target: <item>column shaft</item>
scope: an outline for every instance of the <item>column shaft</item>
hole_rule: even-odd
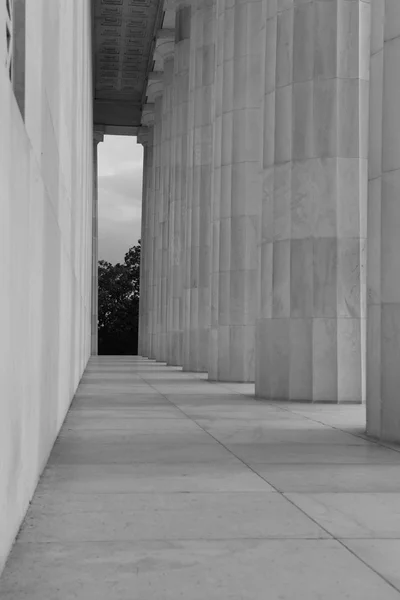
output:
[[[139,322],[139,333],[138,354],[144,356],[150,356],[151,318],[151,296],[152,290],[151,279],[153,267],[153,251],[152,236],[153,220],[152,215],[154,209],[152,205],[154,195],[152,194],[153,176],[153,126],[147,126],[140,129],[138,135],[138,143],[142,143],[144,148],[143,157],[143,178],[142,201],[141,246],[140,285]],[[149,114],[149,109],[147,109],[147,114],[144,119],[146,123],[153,123],[154,114]]]
[[[213,274],[212,278],[213,326],[210,355],[212,362],[209,373],[211,379],[227,381],[254,381],[254,344],[258,281],[258,265],[257,242],[261,207],[259,179],[260,175],[261,97],[261,32],[262,2],[258,0],[234,1],[218,0],[217,4],[219,28],[218,43],[224,46],[218,50],[218,65],[220,82],[216,100],[216,130],[215,147],[218,154],[216,161],[216,206],[213,212]]]
[[[190,24],[190,31],[187,110],[187,145],[185,205],[185,222],[184,226],[185,230],[185,246],[183,296],[184,329],[183,334],[183,370],[192,370],[193,340],[193,316],[195,309],[193,305],[193,263],[196,264],[194,253],[192,246],[194,238],[192,228],[193,221],[192,218],[194,198],[193,193],[194,149],[194,132],[195,106],[194,97],[196,62],[196,38],[197,34],[196,21],[197,13],[196,0],[191,3]]]
[[[170,321],[171,298],[170,261],[170,246],[171,182],[171,122],[172,104],[171,100],[174,65],[174,60],[172,56],[164,61],[164,77],[163,84],[164,88],[162,106],[161,170],[160,197],[159,196],[160,208],[160,231],[162,247],[161,258],[161,303],[159,316],[160,322],[160,360],[169,362],[169,355],[168,332]]]
[[[189,300],[189,332],[186,361],[184,368],[194,371],[208,371],[211,294],[210,287],[211,202],[213,171],[213,97],[215,66],[215,0],[199,0],[192,6],[191,23],[191,30],[189,90],[189,136],[188,159],[190,176],[188,182],[188,199],[190,206],[188,213],[188,228],[190,228],[190,243],[188,257],[190,264],[187,280]]]
[[[369,155],[368,245],[368,317],[367,340],[367,432],[374,436],[387,441],[400,442],[400,407],[399,396],[400,374],[400,206],[400,124],[398,112],[400,101],[400,12],[398,3],[381,0],[376,0],[371,4],[372,16]]]
[[[154,127],[150,125],[148,137],[146,179],[147,177],[146,192],[146,216],[145,239],[145,245],[142,245],[142,252],[146,254],[145,265],[145,330],[144,334],[145,346],[144,350],[147,357],[151,357],[152,321],[152,294],[153,290],[152,281],[152,276],[154,268],[153,245],[154,209],[154,192],[153,188],[154,182],[154,177],[153,173],[154,165],[154,144],[153,140],[154,132]]]
[[[223,2],[218,2],[216,8],[216,25],[215,68],[214,117],[213,184],[211,214],[211,276],[210,280],[211,294],[209,359],[208,375],[210,379],[217,380],[219,371],[218,364],[219,347],[218,342],[219,304],[219,273],[220,213],[221,185],[222,147],[222,122],[224,81],[223,77],[224,47],[224,29],[225,11]]]
[[[161,189],[161,144],[162,122],[162,95],[155,97],[154,147],[154,167],[153,171],[154,183],[154,205],[153,246],[154,268],[153,270],[152,315],[153,322],[152,327],[152,359],[161,360],[160,345],[161,305],[162,242],[160,222],[160,210],[162,206]]]
[[[146,279],[147,262],[148,258],[146,245],[147,239],[148,220],[147,213],[148,206],[147,195],[147,183],[148,161],[148,147],[147,142],[143,144],[143,164],[142,187],[142,201],[141,224],[141,248],[140,271],[140,289],[139,312],[138,335],[138,355],[146,356],[146,343],[145,339],[147,334],[146,321],[147,294]]]
[[[266,61],[263,105],[264,127],[260,313],[257,328],[257,353],[256,394],[267,398],[335,402],[361,402],[364,396],[365,302],[365,268],[368,78],[369,4],[359,0],[352,1],[310,2],[286,9],[266,0]]]
[[[176,10],[174,66],[172,121],[173,147],[173,179],[174,185],[171,228],[172,234],[171,245],[171,271],[172,295],[171,320],[171,342],[170,363],[174,365],[183,365],[184,300],[183,295],[186,223],[186,186],[187,144],[189,60],[190,42],[190,19],[191,11],[186,0],[182,0]]]

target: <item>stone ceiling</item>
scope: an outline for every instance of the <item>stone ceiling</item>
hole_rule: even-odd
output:
[[[110,134],[135,134],[141,118],[141,108],[146,92],[146,83],[148,71],[153,69],[153,56],[155,37],[164,17],[163,10],[163,0],[93,0],[94,29],[93,36],[94,66],[94,124]]]

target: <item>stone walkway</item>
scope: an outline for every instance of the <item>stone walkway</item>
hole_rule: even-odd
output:
[[[271,404],[251,398],[252,385],[210,384],[204,377],[135,357],[100,357],[91,359],[0,582],[1,600],[244,600],[400,600],[400,449],[386,447],[367,441],[363,435],[363,407],[286,404]]]

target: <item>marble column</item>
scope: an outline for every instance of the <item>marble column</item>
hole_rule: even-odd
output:
[[[256,358],[256,395],[270,399],[330,402],[362,402],[365,396],[365,305],[366,301],[365,264],[367,169],[369,46],[370,3],[359,0],[315,1],[293,5],[266,1],[264,7],[266,22],[263,30],[266,37],[265,72],[263,107],[264,128],[260,306],[257,327]]]
[[[192,371],[207,372],[208,366],[211,298],[210,283],[211,206],[213,169],[213,119],[214,107],[213,98],[215,67],[215,0],[198,0],[192,3],[189,78],[189,108],[188,112],[189,138],[188,154],[189,174],[187,191],[189,206],[187,227],[190,231],[187,258],[187,292],[189,296],[188,333],[186,358],[184,368]]]
[[[172,123],[172,133],[174,137],[172,150],[173,172],[172,176],[174,186],[171,201],[171,232],[170,241],[171,245],[170,266],[170,273],[172,288],[170,323],[170,350],[169,361],[171,365],[183,365],[184,302],[183,297],[184,266],[185,256],[186,214],[187,189],[186,184],[187,147],[188,93],[190,34],[190,23],[191,7],[187,0],[178,0],[176,8],[175,23],[175,36]]]
[[[162,169],[162,95],[155,99],[155,164],[155,198],[153,251],[155,256],[154,283],[154,351],[154,356],[157,361],[162,361],[162,345],[161,341],[162,315],[162,268],[163,264],[162,223],[162,190],[161,183],[162,179],[161,175]]]
[[[148,162],[147,153],[147,131],[143,131],[144,128],[140,128],[137,137],[137,143],[143,145],[143,162],[142,185],[142,200],[141,223],[141,250],[140,273],[140,296],[139,307],[138,330],[138,355],[145,356],[144,348],[145,346],[144,339],[145,323],[144,325],[145,315],[144,317],[146,302],[146,292],[145,288],[147,255],[144,251],[146,236],[146,210],[147,206],[146,199],[146,190]]]
[[[154,176],[153,172],[154,160],[154,104],[146,104],[143,109],[141,121],[143,128],[147,130],[145,151],[146,167],[144,171],[145,182],[142,215],[141,268],[141,274],[144,268],[144,290],[141,285],[140,298],[141,311],[143,311],[143,325],[140,333],[142,341],[141,350],[143,356],[150,357],[151,353],[152,317],[152,275],[154,267],[153,256],[153,249],[154,205]]]
[[[152,262],[152,254],[149,242],[151,238],[150,226],[151,200],[151,182],[152,160],[152,139],[153,128],[144,126],[139,129],[137,137],[137,142],[143,145],[143,174],[142,197],[141,239],[140,291],[139,314],[139,327],[138,354],[142,356],[148,356],[149,318],[149,272]]]
[[[213,183],[211,213],[211,244],[210,285],[211,291],[209,357],[208,375],[210,379],[217,380],[219,371],[218,362],[219,347],[218,340],[219,306],[219,277],[220,273],[219,264],[220,220],[221,178],[222,156],[222,123],[223,103],[224,81],[223,76],[225,39],[224,38],[225,4],[217,1],[216,13],[215,76],[214,103],[214,130],[213,135],[214,139],[213,160]]]
[[[194,310],[192,306],[193,300],[193,247],[192,222],[193,190],[194,152],[194,128],[195,102],[194,97],[196,62],[196,46],[197,30],[196,25],[197,9],[197,0],[191,0],[191,8],[189,16],[190,22],[190,37],[188,47],[188,73],[187,106],[186,137],[187,145],[186,168],[184,226],[185,234],[184,245],[185,249],[183,271],[183,319],[182,364],[184,370],[192,371],[193,366],[193,314]]]
[[[93,189],[92,212],[92,275],[91,298],[91,355],[98,355],[98,156],[97,152],[98,143],[102,142],[104,138],[104,133],[95,130],[93,134]]]
[[[400,123],[399,116],[400,94],[400,4],[396,1],[375,0],[371,3],[372,17],[370,106],[369,163],[368,238],[368,273],[367,278],[368,292],[367,363],[367,432],[384,441],[400,442],[400,402],[399,398],[400,380],[400,250]]]
[[[151,232],[151,239],[149,242],[152,248],[152,264],[149,276],[149,286],[150,290],[149,307],[150,312],[149,321],[149,328],[150,334],[149,345],[149,358],[160,360],[159,344],[159,318],[161,298],[161,241],[159,221],[159,212],[161,188],[160,184],[161,180],[161,144],[162,122],[162,104],[163,86],[162,73],[155,72],[150,74],[147,89],[147,96],[148,102],[154,106],[153,147],[153,162],[151,174],[151,184],[152,194],[151,211],[149,225]]]
[[[201,29],[198,50],[198,61],[201,71],[196,76],[195,95],[200,108],[197,117],[195,132],[195,157],[199,161],[198,172],[199,203],[198,236],[199,245],[198,282],[198,341],[197,370],[208,372],[211,316],[211,216],[213,177],[213,161],[214,141],[213,134],[215,107],[214,103],[215,87],[216,0],[203,0],[198,2],[199,20]]]
[[[161,249],[160,258],[160,308],[158,317],[159,321],[159,360],[169,363],[169,347],[168,338],[171,283],[169,275],[170,221],[171,193],[171,111],[172,107],[171,99],[174,65],[173,51],[174,47],[173,40],[169,39],[168,45],[163,46],[164,70],[163,85],[162,116],[160,192],[158,199],[159,205],[159,220]]]
[[[216,100],[216,116],[215,149],[216,185],[220,189],[214,189],[216,207],[213,211],[212,284],[213,313],[210,352],[209,378],[222,381],[254,382],[254,358],[255,328],[258,282],[258,260],[257,243],[261,206],[260,196],[261,92],[262,69],[261,30],[262,0],[217,0],[218,26],[218,45],[223,47],[217,50],[218,86]]]
[[[163,148],[163,186],[165,231],[164,244],[166,282],[165,286],[166,320],[166,343],[165,360],[169,365],[177,362],[173,359],[174,349],[173,323],[174,319],[174,283],[173,278],[175,222],[175,147],[176,127],[173,119],[174,117],[173,109],[176,92],[174,85],[174,44],[171,42],[171,54],[164,62],[164,103],[163,126],[164,135]]]

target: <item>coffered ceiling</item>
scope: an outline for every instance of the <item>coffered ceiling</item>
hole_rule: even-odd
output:
[[[135,134],[135,127],[140,127],[141,107],[145,93],[147,74],[152,69],[153,53],[156,34],[162,23],[164,17],[163,8],[163,0],[93,0],[93,49],[94,71],[94,123],[104,128],[105,133]]]

